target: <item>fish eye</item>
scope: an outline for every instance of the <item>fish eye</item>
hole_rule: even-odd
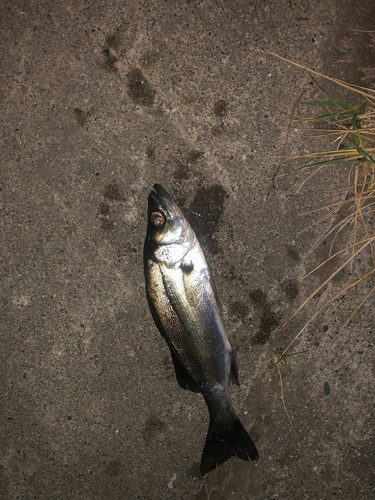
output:
[[[165,217],[163,213],[159,212],[152,212],[150,216],[150,221],[153,226],[157,227],[161,227],[164,225],[165,221]]]

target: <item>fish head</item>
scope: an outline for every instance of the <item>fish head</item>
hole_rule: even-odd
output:
[[[175,265],[187,253],[194,241],[194,233],[190,225],[173,199],[165,189],[158,184],[154,184],[154,191],[149,194],[148,201],[148,222],[146,244],[152,246],[155,258],[170,265]]]

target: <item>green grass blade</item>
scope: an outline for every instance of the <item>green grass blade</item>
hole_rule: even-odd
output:
[[[358,145],[355,145],[356,149],[358,152],[360,154],[365,158],[369,160],[374,166],[375,164],[375,160],[373,159],[371,155],[370,155],[363,149]]]
[[[347,115],[346,111],[345,113],[336,113],[325,115],[319,117],[309,118],[302,118],[299,120],[304,121],[327,121],[332,118],[334,118],[338,116],[342,116],[343,114]]]
[[[340,101],[336,101],[332,100],[330,101],[319,101],[301,102],[302,105],[318,106],[335,107],[341,109],[347,110],[348,111],[352,111],[356,110],[356,106],[353,104]]]
[[[285,359],[287,357],[298,355],[300,354],[309,352],[309,350],[304,350],[304,351],[289,353],[284,355]]]
[[[360,146],[360,144],[359,137],[354,133],[352,133],[352,141],[354,145],[356,148]]]
[[[361,115],[366,113],[366,109],[367,103],[365,103],[359,108],[358,109],[358,114]]]
[[[315,79],[309,71],[308,73],[309,75],[312,80],[319,89],[328,97],[331,102],[335,101],[334,100],[319,84]]]
[[[286,174],[290,174],[295,173],[307,168],[314,167],[319,167],[319,166],[331,164],[343,162],[353,162],[358,161],[358,157],[346,156],[342,157],[323,161],[324,162],[319,162],[311,164],[305,164],[298,168],[290,171],[286,172]]]

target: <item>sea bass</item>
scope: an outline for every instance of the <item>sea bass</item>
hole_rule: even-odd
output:
[[[208,433],[201,460],[201,473],[205,474],[233,456],[249,461],[258,459],[258,452],[253,442],[237,416],[232,406],[230,396],[230,381],[239,385],[237,363],[222,322],[214,285],[203,251],[192,228],[170,195],[160,185],[154,184],[155,192],[151,192],[148,199],[148,221],[147,234],[144,247],[144,265],[147,299],[155,323],[170,349],[178,383],[182,388],[196,392],[201,392],[209,410],[210,418]]]

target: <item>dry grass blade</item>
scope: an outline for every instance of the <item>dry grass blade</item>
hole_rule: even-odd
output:
[[[375,272],[375,267],[365,275],[343,289],[332,298],[325,303],[311,318],[304,326],[294,338],[287,348],[283,351],[282,355],[284,356],[307,327],[315,318],[315,317],[331,303],[336,299],[341,296],[364,280]],[[351,318],[347,321],[349,322]]]
[[[374,286],[363,300],[351,315],[344,325],[344,327],[347,326],[347,325],[358,311],[363,305],[367,300],[375,289],[375,286]],[[370,272],[371,274],[373,273],[371,272]]]
[[[351,275],[357,257],[369,248],[371,253],[370,261],[373,265],[369,271],[343,288],[319,308],[299,331],[283,352],[274,359],[274,369],[280,380],[282,402],[294,432],[296,434],[285,403],[280,365],[295,342],[318,315],[335,300],[348,292],[375,273],[375,262],[373,246],[374,240],[372,222],[370,215],[375,211],[372,207],[375,203],[375,145],[375,90],[349,84],[341,80],[329,77],[271,52],[274,56],[309,72],[309,76],[324,96],[324,100],[305,102],[296,101],[301,105],[324,108],[324,115],[300,119],[305,122],[317,124],[318,128],[302,128],[304,138],[330,138],[335,135],[336,150],[321,151],[303,155],[287,156],[285,144],[279,166],[272,179],[294,173],[310,170],[309,174],[300,186],[297,192],[313,177],[329,166],[338,165],[341,170],[343,165],[349,164],[347,185],[345,187],[323,191],[332,193],[348,190],[348,195],[345,200],[339,200],[315,211],[327,210],[325,214],[321,215],[318,220],[311,224],[306,230],[339,214],[339,220],[325,235],[319,244],[330,236],[329,258],[306,275],[301,281],[334,258],[349,251],[342,264],[337,267],[321,285],[316,288],[280,328],[276,334],[282,330],[309,302],[319,292],[341,271],[349,265]],[[356,93],[367,101],[360,106],[349,102],[342,102],[331,97],[314,78],[313,74],[331,81],[346,89]],[[353,227],[352,244],[332,254],[339,235],[343,235],[343,228]],[[303,164],[286,173],[279,173],[281,160],[302,159],[306,160]],[[374,292],[374,286],[351,315],[344,326],[346,326],[353,317]],[[347,213],[341,214],[344,209]]]
[[[352,261],[352,259],[362,252],[371,242],[375,237],[373,237],[362,246],[334,272],[317,288],[289,318],[280,328],[277,333],[279,333],[289,322],[292,318],[296,316],[315,295],[327,284],[348,264]],[[360,279],[350,285],[343,290],[342,290],[332,299],[331,299],[319,309],[319,310],[305,325],[294,338],[282,354],[285,355],[289,350],[294,343],[322,309],[323,309],[336,298],[343,294],[351,288],[360,282],[364,278],[360,278]],[[323,265],[324,263],[319,266],[309,273],[310,274]],[[375,270],[374,268],[370,273],[374,272]],[[327,261],[331,259],[327,259]]]
[[[208,490],[208,486],[206,481],[206,477],[203,477],[205,488],[206,493],[207,497],[207,500],[211,500],[210,499],[213,488],[213,484],[210,489],[211,490]],[[216,469],[216,476],[217,474],[217,470],[219,469]],[[216,477],[215,478],[216,480]]]
[[[305,89],[300,95],[293,107],[289,122],[285,141],[282,154],[277,168],[271,180],[269,188],[268,195],[270,195],[271,189],[275,189],[275,180],[281,167],[281,165],[286,149],[291,129],[292,125],[293,117],[296,109],[303,95],[306,91]]]
[[[340,250],[332,255],[322,263],[316,267],[308,273],[300,280],[301,282],[316,271],[323,266],[332,259],[333,259],[344,252],[350,250],[352,250],[353,246],[354,245],[352,245]],[[364,243],[366,244],[359,250],[361,251],[369,244],[370,244],[375,240],[375,236],[371,238],[367,238],[361,241],[357,242],[357,245]],[[343,264],[344,268],[345,266],[352,257],[349,258],[347,262]],[[315,290],[314,295],[319,291],[320,290]],[[279,331],[283,328],[284,327],[281,327]],[[285,324],[283,326],[285,326],[286,322]],[[297,310],[296,313],[298,312]]]
[[[282,401],[283,406],[289,420],[291,427],[296,438],[300,445],[303,446],[295,430],[294,425],[291,418],[286,405],[284,395],[283,381],[280,368],[280,363],[286,364],[285,357],[284,353],[280,353],[275,355],[270,359],[263,362],[264,363],[268,363],[272,362],[271,368],[275,369],[274,370],[275,376],[275,380],[277,380],[277,374],[280,381],[280,397]],[[292,353],[288,355],[290,356],[302,353]],[[307,352],[306,350],[302,352]]]
[[[314,170],[303,182],[297,192],[310,179],[328,165],[344,162],[353,163],[348,175],[348,184],[354,193],[343,201],[339,201],[326,207],[327,212],[305,230],[325,221],[347,206],[349,213],[327,233],[320,243],[333,233],[334,237],[330,247],[330,256],[338,235],[343,228],[353,224],[353,243],[350,247],[352,256],[343,263],[302,305],[290,318],[294,317],[319,290],[324,286],[344,267],[350,262],[350,272],[353,272],[354,258],[368,246],[370,246],[372,264],[375,263],[372,237],[366,221],[372,212],[373,199],[375,195],[375,148],[371,145],[374,141],[371,136],[375,134],[375,90],[348,84],[341,80],[324,75],[272,53],[275,56],[289,63],[308,71],[314,83],[325,96],[325,100],[301,103],[301,105],[318,106],[327,108],[328,113],[318,117],[312,117],[304,120],[312,122],[325,122],[329,125],[329,129],[320,130],[318,135],[337,134],[340,148],[334,151],[323,151],[300,156],[294,156],[293,158],[303,157],[314,159],[314,163],[308,162],[284,175],[301,171],[308,168]],[[366,104],[359,106],[332,98],[310,74],[318,75],[362,96],[372,105],[372,109],[366,109]],[[359,249],[359,233],[363,230],[366,237]],[[345,145],[343,141],[350,141],[350,145]],[[334,253],[337,256],[342,251]]]
[[[294,434],[296,438],[302,447],[302,444],[297,435],[292,421],[286,406],[284,397],[284,393],[282,377],[280,368],[279,363],[276,366],[279,375],[281,388],[281,394],[280,394],[283,405],[284,408],[287,415],[292,428]]]
[[[352,85],[342,80],[335,78],[333,78],[313,70],[303,65],[294,62],[276,54],[271,51],[266,51],[276,57],[287,62],[288,63],[305,70],[311,73],[331,81],[338,84],[347,89],[358,93],[375,104],[375,101],[373,102],[375,98],[375,90],[366,88],[367,87],[363,87],[356,85]]]
[[[306,231],[316,225],[326,220],[330,217],[336,213],[352,200],[351,198],[343,202],[324,207],[325,208],[330,208],[330,211],[306,228],[296,234],[300,234]],[[321,240],[318,245],[322,243],[330,234],[337,230],[340,226],[344,226],[348,224],[353,217],[358,214],[358,210],[347,216],[333,227]],[[372,206],[375,202],[371,202],[373,203],[369,203],[364,207],[359,209],[363,212],[364,209],[367,209]],[[369,232],[368,234],[367,226],[365,226],[367,237],[370,237]],[[371,213],[369,210],[366,214]],[[336,207],[333,209],[330,207]],[[373,198],[372,196],[369,198]]]

